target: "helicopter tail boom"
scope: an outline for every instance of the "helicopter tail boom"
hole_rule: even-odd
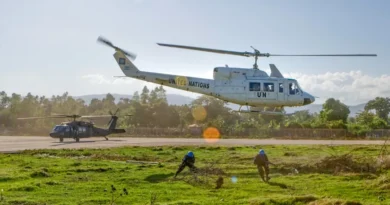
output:
[[[210,79],[206,79],[193,77],[183,76],[179,76],[167,74],[151,72],[141,71],[119,50],[117,50],[114,55],[114,57],[122,71],[126,76],[132,78],[163,85],[174,88],[193,92],[202,94],[206,94],[208,95],[213,92],[214,85],[214,81]]]
[[[141,71],[134,65],[130,59],[134,60],[136,55],[130,52],[124,50],[114,45],[109,41],[103,37],[99,37],[98,42],[105,44],[105,45],[115,49],[114,57],[119,66],[124,74],[128,77],[158,84],[163,85],[177,89],[208,95],[216,95],[214,92],[214,80],[208,79],[185,76],[180,76],[160,73],[150,72]]]
[[[125,129],[112,129],[111,132],[112,134],[125,133],[126,132]]]

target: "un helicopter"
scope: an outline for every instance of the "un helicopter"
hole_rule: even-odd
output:
[[[50,133],[49,136],[53,138],[58,138],[60,142],[63,142],[64,138],[72,138],[79,142],[80,138],[99,137],[103,137],[108,140],[107,135],[114,134],[125,133],[125,129],[117,129],[116,127],[118,118],[117,113],[119,109],[113,114],[110,110],[109,113],[110,115],[81,116],[79,115],[64,115],[60,114],[42,117],[36,117],[16,118],[19,120],[37,119],[52,118],[72,118],[73,121],[62,122],[61,124],[56,125]],[[94,118],[102,118],[105,117],[111,117],[111,118],[107,125],[108,127],[107,129],[96,127],[92,121],[88,121],[76,120],[76,118],[83,118],[87,119]],[[126,116],[133,116],[131,115],[123,115]]]
[[[128,77],[167,86],[178,89],[206,95],[215,97],[224,101],[240,105],[238,112],[245,113],[259,113],[269,115],[288,115],[282,111],[284,107],[297,107],[310,104],[315,101],[315,97],[302,89],[296,79],[288,78],[284,77],[274,64],[270,64],[271,72],[269,76],[265,71],[259,69],[257,63],[259,57],[282,56],[378,56],[375,54],[326,54],[306,55],[308,54],[291,55],[262,53],[258,50],[252,47],[255,52],[240,52],[197,47],[170,44],[156,43],[160,46],[194,50],[248,57],[255,57],[255,61],[253,68],[221,67],[215,67],[213,71],[213,79],[207,79],[185,76],[180,76],[168,74],[143,71],[139,70],[132,62],[136,59],[136,54],[124,50],[114,45],[108,40],[99,35],[97,41],[115,49],[114,57],[125,76],[114,76],[117,77]],[[273,107],[273,111],[264,110],[265,107]],[[248,110],[241,110],[242,106],[246,106]]]

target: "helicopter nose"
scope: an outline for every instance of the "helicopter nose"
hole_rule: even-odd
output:
[[[48,134],[51,136],[49,137],[55,137],[56,135],[56,134],[52,132],[53,133]]]
[[[303,105],[307,105],[313,103],[315,100],[314,96],[313,96],[308,93],[304,92],[304,100]]]

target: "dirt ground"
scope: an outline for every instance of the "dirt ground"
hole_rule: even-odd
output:
[[[135,138],[131,137],[125,138],[111,138],[107,141],[103,138],[88,138],[80,139],[80,142],[76,142],[72,139],[64,139],[64,142],[58,142],[60,140],[45,136],[0,136],[0,152],[6,153],[19,152],[17,151],[36,149],[47,149],[92,148],[102,148],[124,146],[162,146],[166,145],[177,146],[190,146],[207,145],[214,146],[212,145],[234,146],[257,145],[275,145],[279,144],[292,145],[346,145],[359,144],[363,145],[376,144],[383,144],[385,141],[361,140],[291,140],[269,139],[220,139],[213,142],[207,141],[201,138],[197,139],[179,138]]]

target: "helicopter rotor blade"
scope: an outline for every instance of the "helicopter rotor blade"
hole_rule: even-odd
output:
[[[105,45],[115,49],[115,50],[120,51],[127,56],[133,60],[135,60],[137,55],[134,53],[127,51],[124,50],[116,46],[110,41],[102,36],[99,36],[97,40],[99,42]]]
[[[278,54],[262,53],[260,52],[252,46],[251,47],[256,52],[242,52],[223,50],[206,48],[189,46],[171,44],[157,43],[160,46],[172,47],[177,48],[185,49],[202,51],[209,52],[224,54],[236,55],[240,56],[251,57],[249,56],[260,57],[281,56],[327,56],[331,57],[342,56],[346,57],[347,55],[348,57],[355,56],[361,56],[359,57],[366,56],[377,56],[377,54]]]
[[[271,54],[268,56],[329,56],[334,57],[341,56],[345,57],[349,56],[347,57],[365,56],[370,56],[370,57],[374,56],[374,57],[378,55],[376,54],[290,54],[292,55],[288,54]]]
[[[248,52],[240,52],[224,50],[214,49],[198,47],[189,46],[177,45],[172,44],[156,43],[160,46],[172,47],[185,49],[194,50],[209,52],[224,54],[226,54],[242,56],[248,57],[256,55],[254,54],[256,53]]]
[[[82,116],[76,115],[68,115],[58,114],[56,115],[47,116],[39,117],[31,117],[17,118],[18,120],[31,119],[38,119],[53,118],[78,118]]]
[[[109,117],[113,117],[110,115],[91,115],[89,116],[81,116],[81,118],[100,118]]]
[[[119,117],[126,116],[133,116],[130,114],[125,114],[123,115],[118,115],[120,116],[114,115],[92,115],[84,116],[80,116],[80,118],[99,118],[110,117],[115,116]]]
[[[44,117],[31,117],[17,118],[18,120],[22,120],[35,119],[39,119],[54,118],[65,118],[62,116],[48,116]]]
[[[55,114],[55,115],[39,117],[21,117],[16,119],[21,120],[38,119],[56,118],[74,118],[72,119],[79,118],[98,118],[111,117],[116,115],[87,115],[83,116],[77,115],[69,115],[59,114]],[[128,116],[133,116],[129,114],[124,114],[126,115],[119,116],[117,117]],[[118,107],[116,114],[119,110],[119,108]]]

